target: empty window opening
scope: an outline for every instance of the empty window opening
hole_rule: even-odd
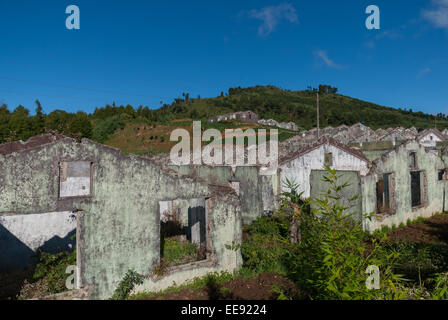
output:
[[[438,172],[438,181],[444,181],[448,180],[448,170],[446,169],[440,169]]]
[[[417,207],[422,205],[422,172],[411,172],[411,197],[412,207]]]
[[[325,157],[324,162],[325,160],[325,165],[329,166],[333,166],[333,154],[331,153],[325,153]]]
[[[207,259],[206,252],[206,220],[205,199],[193,199],[191,200],[185,200],[163,201],[159,202],[160,214],[160,252],[161,264],[167,267],[173,267]]]
[[[392,181],[392,174],[385,174],[380,177],[377,183],[376,189],[377,201],[377,213],[386,213],[391,211],[392,207],[393,190]]]
[[[71,162],[61,162],[59,168],[60,168],[59,185],[59,198],[70,197],[76,197],[91,196],[92,192],[91,183],[92,185],[92,163],[85,161],[75,161]]]
[[[411,152],[410,155],[409,160],[410,164],[410,168],[414,170],[415,169],[417,169],[417,157],[416,152]]]

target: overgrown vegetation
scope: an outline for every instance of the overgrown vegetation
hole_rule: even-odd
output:
[[[297,186],[287,182],[290,191],[283,194],[280,211],[271,217],[262,217],[244,229],[244,239],[242,245],[228,246],[228,250],[241,249],[244,262],[243,268],[237,273],[221,275],[217,274],[197,279],[183,286],[174,286],[160,293],[142,293],[133,298],[139,298],[151,296],[156,297],[174,291],[179,291],[186,288],[194,290],[202,288],[211,282],[209,277],[215,277],[217,282],[226,282],[245,275],[254,276],[265,273],[284,274],[295,283],[297,289],[294,295],[279,288],[272,288],[279,299],[357,300],[448,299],[448,246],[444,244],[413,243],[406,241],[391,241],[388,237],[391,229],[381,231],[372,235],[364,232],[359,224],[347,213],[351,203],[356,197],[344,202],[340,195],[347,186],[333,170],[326,168],[327,172],[326,182],[330,183],[331,189],[320,198],[305,202],[300,200],[300,194],[294,191]],[[366,272],[369,266],[378,266],[380,273],[380,289],[370,289],[366,285],[369,276]],[[421,223],[422,218],[413,223]]]
[[[120,282],[113,295],[111,299],[114,300],[124,300],[128,298],[130,293],[136,285],[142,284],[144,279],[144,276],[139,274],[133,270],[128,270],[128,271],[121,282]]]
[[[261,218],[248,228],[250,234],[241,247],[246,266],[256,271],[275,270],[279,273],[287,272],[288,277],[295,282],[298,287],[305,295],[301,298],[338,300],[343,299],[448,299],[448,247],[444,244],[413,243],[406,241],[391,242],[387,234],[393,230],[387,228],[372,235],[365,233],[359,224],[355,223],[348,212],[350,202],[357,198],[342,201],[340,194],[348,184],[341,182],[335,171],[327,167],[327,175],[326,182],[330,182],[331,188],[321,199],[314,199],[308,202],[300,201],[300,195],[295,192],[297,186],[286,182],[290,192],[284,193],[280,213],[270,218]],[[366,285],[367,276],[366,271],[370,265],[378,266],[380,271],[380,290],[369,290]],[[288,233],[293,225],[298,226],[298,243],[291,242],[292,233]],[[421,223],[425,219],[418,219],[415,223]],[[283,298],[288,298],[287,294],[283,294]]]
[[[257,220],[252,225],[246,226],[244,231],[248,236],[241,246],[241,251],[243,258],[245,267],[257,273],[269,273],[273,272],[277,273],[286,274],[288,271],[284,261],[290,249],[289,240],[289,217],[286,215],[277,215],[273,217],[264,217]]]
[[[119,117],[121,116],[115,116],[99,121],[98,123],[94,128],[92,134],[92,139],[98,142],[104,143],[115,131],[119,129],[123,129],[125,126],[125,122]]]
[[[200,247],[198,245],[186,240],[182,241],[177,237],[170,237],[166,238],[162,238],[161,249],[161,256],[165,263],[169,266],[174,266],[181,265],[200,260],[203,258],[200,251]]]
[[[64,251],[54,254],[48,253],[42,251],[38,252],[38,261],[32,278],[36,281],[41,279],[45,279],[49,290],[53,294],[59,293],[67,291],[66,284],[66,280],[69,275],[65,272],[68,266],[76,265],[76,249],[71,252]]]

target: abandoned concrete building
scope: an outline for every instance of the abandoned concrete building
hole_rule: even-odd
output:
[[[427,217],[446,210],[446,191],[448,180],[448,157],[443,143],[447,138],[435,129],[423,131],[419,134],[415,128],[407,129],[402,128],[373,130],[361,123],[351,127],[345,126],[303,132],[279,144],[279,167],[266,173],[261,166],[190,165],[176,166],[170,164],[166,155],[150,158],[123,154],[119,150],[85,139],[80,142],[60,135],[48,135],[32,138],[27,143],[19,142],[0,145],[0,270],[23,267],[32,263],[32,256],[39,248],[54,252],[70,245],[77,248],[77,287],[88,293],[88,298],[109,298],[119,282],[130,268],[146,276],[144,282],[135,291],[156,291],[214,271],[234,271],[242,265],[241,251],[227,248],[242,242],[242,225],[276,212],[282,192],[287,191],[286,178],[296,184],[303,198],[317,198],[328,191],[328,184],[323,181],[325,164],[334,169],[349,186],[341,196],[344,200],[360,195],[349,210],[366,231],[373,231],[385,226],[397,225],[419,217]],[[166,273],[157,276],[154,271],[161,263],[164,239],[171,233],[198,246],[200,250],[196,261],[170,267]],[[375,214],[370,220],[364,214]]]
[[[242,223],[239,200],[232,188],[210,185],[197,178],[178,178],[176,173],[159,167],[149,159],[132,155],[126,156],[116,149],[92,142],[86,139],[78,142],[70,138],[48,138],[41,138],[42,144],[33,143],[31,147],[0,154],[0,268],[4,270],[28,266],[35,249],[40,248],[53,250],[76,245],[77,255],[77,287],[87,292],[90,298],[109,298],[128,270],[132,269],[146,276],[140,290],[155,290],[199,276],[216,271],[232,271],[242,264],[239,250],[228,250],[225,246],[241,242]],[[165,213],[167,208],[176,207],[173,219],[184,230],[189,241],[199,244],[204,253],[201,260],[169,269],[160,279],[151,272],[160,263],[161,249],[161,230],[171,217]],[[72,234],[76,234],[75,243],[70,243]]]
[[[414,220],[419,217],[429,217],[438,212],[444,212],[446,208],[447,165],[443,158],[427,150],[415,140],[411,140],[382,155],[379,159],[374,161],[371,170],[367,176],[361,178],[362,213],[377,213],[372,219],[364,219],[363,223],[366,230],[375,230],[385,226],[397,226],[410,220]]]
[[[436,129],[427,129],[418,134],[417,139],[418,142],[425,147],[430,148],[435,148],[437,145],[437,143],[446,140],[446,138],[441,132]]]
[[[255,113],[251,111],[242,111],[238,112],[222,115],[217,116],[209,118],[208,121],[211,123],[233,120],[237,120],[245,122],[258,122],[258,115]]]
[[[262,119],[258,121],[259,124],[271,126],[281,128],[292,131],[299,131],[299,127],[296,123],[292,122],[284,123],[286,122],[280,122],[280,123],[275,120],[271,119],[268,120]]]
[[[361,152],[341,144],[331,137],[325,136],[316,143],[310,145],[280,160],[278,174],[278,180],[283,183],[287,178],[290,182],[298,185],[297,193],[303,193],[303,198],[310,198],[311,191],[310,178],[311,171],[316,170],[322,171],[325,165],[326,165],[338,171],[347,171],[358,172],[360,176],[365,176],[369,172],[370,162]],[[280,189],[285,192],[287,187],[283,184]]]
[[[212,117],[208,119],[208,122],[213,123],[219,122],[223,121],[236,120],[244,122],[253,122],[258,123],[264,125],[276,127],[281,128],[292,131],[299,131],[299,127],[296,123],[292,122],[278,122],[272,119],[267,120],[263,119],[257,120],[259,119],[257,114],[251,111],[241,111],[238,112]]]

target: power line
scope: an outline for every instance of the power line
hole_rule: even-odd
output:
[[[37,97],[37,98],[40,96],[44,96],[52,98],[74,99],[85,99],[85,98],[78,96],[79,97],[71,96],[65,96],[49,94],[39,93],[38,94],[30,92],[24,91],[14,90],[10,90],[0,89],[0,92],[6,93],[17,94],[24,94],[33,95]],[[104,100],[104,98],[94,97],[93,98],[89,98],[89,99],[93,99],[100,100],[98,99]],[[4,101],[2,100],[0,100],[0,101]]]
[[[1,76],[0,75],[0,79],[18,82],[38,84],[39,85],[51,86],[55,87],[71,89],[87,91],[92,92],[103,93],[123,95],[143,97],[147,98],[158,99],[172,99],[172,97],[166,97],[147,95],[128,93],[121,93],[109,90],[96,89],[80,87],[73,86],[67,85],[62,85],[53,83],[37,81],[20,79],[11,77]]]

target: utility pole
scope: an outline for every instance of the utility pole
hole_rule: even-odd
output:
[[[320,131],[319,114],[319,92],[316,93],[317,99],[317,139],[321,138],[320,137]]]

